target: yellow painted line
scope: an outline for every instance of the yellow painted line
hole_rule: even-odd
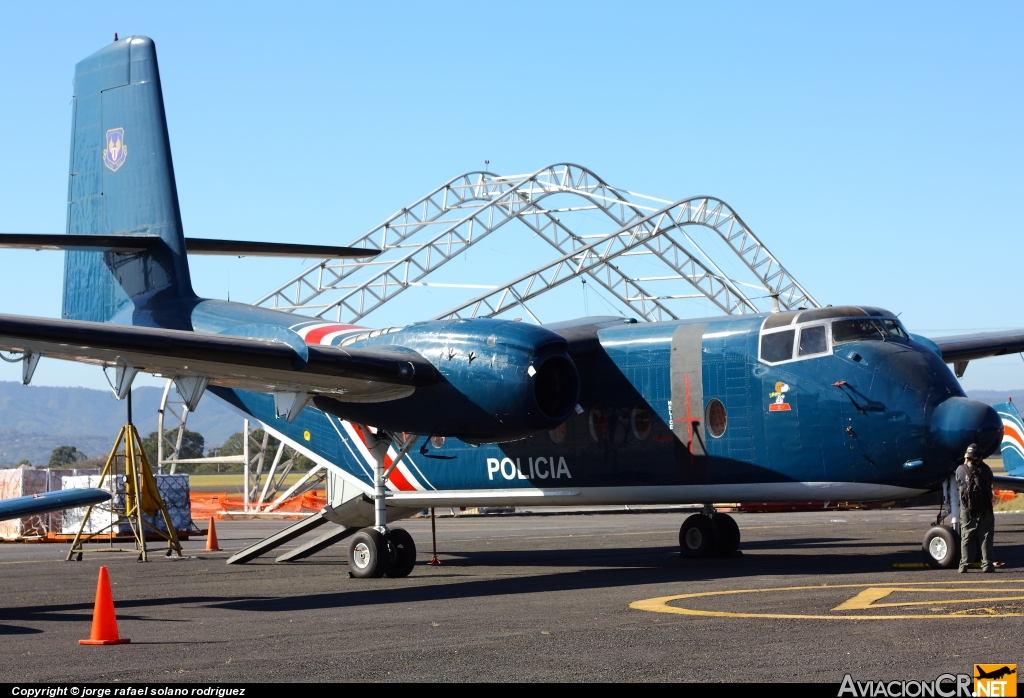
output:
[[[879,620],[947,618],[963,618],[966,611],[944,614],[850,615],[764,613],[722,611],[694,609],[671,605],[675,601],[698,598],[776,592],[858,588],[865,589],[881,586],[876,584],[843,584],[731,590],[682,594],[639,600],[629,604],[630,608],[652,612],[707,617],[736,618],[809,619],[824,620]],[[895,583],[883,584],[886,589],[900,590],[928,586],[954,586],[952,590],[939,588],[924,590],[933,592],[956,591],[972,591],[967,586],[981,584],[1022,584],[1021,580],[993,580],[984,582],[970,581],[957,582]],[[991,609],[977,609],[986,611],[988,617],[1022,617],[1024,613],[996,613]],[[953,602],[932,601],[927,604],[934,605]],[[984,599],[971,599],[980,603]],[[1015,592],[1024,590],[1008,589]]]
[[[832,611],[861,610],[872,608],[924,605],[937,605],[963,603],[1009,601],[1017,601],[1024,600],[1024,596],[975,598],[969,599],[947,599],[923,601],[911,601],[896,603],[875,603],[881,599],[886,597],[897,591],[910,592],[923,592],[927,593],[967,591],[974,593],[1005,591],[1001,589],[972,589],[968,590],[883,587],[871,587],[836,607]],[[1024,589],[1014,590],[1024,592]]]

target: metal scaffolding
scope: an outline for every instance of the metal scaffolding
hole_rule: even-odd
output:
[[[486,172],[471,172],[452,179],[348,244],[355,247],[376,247],[384,252],[373,260],[322,260],[256,301],[256,305],[345,322],[358,322],[410,288],[428,285],[430,276],[510,221],[522,222],[526,232],[556,248],[559,281],[584,276],[597,284],[633,315],[648,321],[676,319],[687,315],[668,301],[699,298],[709,300],[724,314],[770,311],[772,300],[782,309],[819,306],[726,203],[710,197],[695,197],[674,203],[612,187],[588,169],[572,164],[557,164],[528,175],[502,176]],[[749,272],[748,279],[731,278],[684,228],[697,225],[714,232]],[[622,257],[643,257],[661,267],[659,272],[641,276],[633,275],[611,260]],[[540,280],[543,276],[532,276],[531,298],[558,285]],[[549,206],[546,200],[560,194],[575,199],[577,205]],[[612,228],[610,232],[582,232],[594,224],[595,214]],[[514,297],[519,291],[522,279],[493,291]],[[508,305],[487,303],[489,316],[499,313]],[[672,289],[665,294],[648,290],[649,283]],[[681,294],[677,282],[682,282],[693,291]],[[755,295],[743,292],[740,286],[756,289]],[[521,297],[518,302],[536,319]],[[456,309],[439,317],[455,315]]]

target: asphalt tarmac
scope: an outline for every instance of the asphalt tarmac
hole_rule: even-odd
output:
[[[996,557],[1007,565],[995,574],[893,568],[894,563],[919,563],[921,538],[935,514],[931,508],[879,511],[737,514],[744,554],[724,559],[683,560],[676,541],[683,512],[445,518],[437,521],[440,566],[430,566],[430,521],[403,521],[419,547],[419,563],[408,579],[349,580],[342,545],[298,563],[274,564],[272,555],[238,567],[223,564],[228,555],[284,526],[285,522],[219,521],[220,553],[203,553],[204,540],[186,542],[184,559],[168,559],[157,553],[149,563],[136,563],[134,555],[97,552],[78,562],[64,562],[67,544],[0,544],[0,641],[3,647],[0,682],[439,681],[840,681],[847,672],[857,680],[932,680],[942,673],[970,673],[974,663],[1024,663],[1024,514],[997,515]],[[106,647],[80,646],[76,641],[89,635],[98,566],[108,565],[121,633],[132,644]]]

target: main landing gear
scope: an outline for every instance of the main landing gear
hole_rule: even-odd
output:
[[[414,541],[408,532],[399,528],[388,529],[385,535],[375,528],[369,527],[359,530],[351,539],[348,551],[348,559],[351,576],[359,578],[377,578],[384,576],[395,578],[408,576],[413,570],[416,560],[416,550]]]
[[[705,505],[704,512],[690,516],[683,523],[680,529],[679,536],[681,555],[688,558],[705,558],[719,556],[731,556],[738,551],[740,544],[740,531],[734,519],[727,514],[714,512],[713,505]]]
[[[414,436],[408,437],[400,447],[390,466],[385,467],[385,459],[392,438],[382,430],[375,434],[366,425],[359,425],[366,437],[366,444],[374,461],[374,526],[361,529],[352,536],[348,550],[349,575],[357,578],[406,577],[412,572],[416,562],[416,547],[411,535],[403,529],[386,527],[386,483],[388,476],[418,439]]]
[[[922,543],[922,548],[926,561],[933,569],[949,569],[959,565],[961,550],[960,539],[958,527],[959,519],[959,494],[955,476],[950,476],[943,484],[943,490],[944,500],[933,526],[927,531]],[[943,525],[943,520],[949,515],[952,525]]]

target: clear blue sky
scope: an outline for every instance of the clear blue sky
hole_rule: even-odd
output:
[[[145,34],[157,41],[184,222],[189,235],[343,244],[452,176],[480,167],[486,157],[498,173],[531,172],[556,161],[583,163],[617,186],[673,200],[708,193],[728,201],[819,302],[876,304],[900,312],[910,329],[933,335],[1024,326],[1018,302],[1022,226],[1015,212],[1022,188],[1022,4],[924,3],[385,3],[254,5],[246,2],[41,4],[2,2],[0,6],[0,232],[64,231],[73,64],[120,35]],[[3,313],[59,316],[62,260],[58,253],[2,252]],[[300,263],[204,259],[193,267],[198,292],[250,301],[300,270]],[[1017,356],[972,363],[963,382],[967,388],[1007,389],[1024,387],[1024,361]],[[35,378],[40,384],[103,386],[99,370],[44,361]],[[18,379],[14,367],[2,366],[0,379]]]

